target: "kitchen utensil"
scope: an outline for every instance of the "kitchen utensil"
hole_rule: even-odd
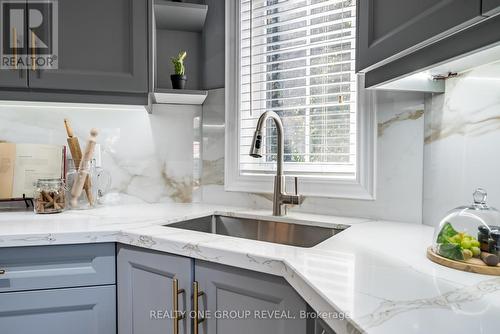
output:
[[[78,203],[78,199],[80,196],[85,184],[87,177],[88,179],[89,171],[88,167],[91,160],[94,150],[96,144],[96,140],[98,133],[97,129],[92,129],[89,136],[85,150],[79,165],[78,175],[76,178],[71,191],[71,203],[72,207],[76,207]],[[89,201],[91,205],[93,201]]]
[[[68,119],[64,119],[65,128],[68,136],[67,141],[75,166],[79,166],[81,161],[82,155],[81,149],[78,138],[74,136],[74,133]],[[90,205],[93,206],[94,198],[91,189],[92,185],[91,184],[91,179],[89,176],[85,181],[84,188],[86,195]]]

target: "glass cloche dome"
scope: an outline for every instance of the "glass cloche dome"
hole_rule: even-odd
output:
[[[482,251],[490,253],[492,245],[491,232],[500,229],[500,211],[486,205],[487,192],[483,189],[479,188],[473,192],[473,202],[471,205],[458,207],[448,212],[435,231],[433,248],[434,252],[442,256],[453,260],[462,261],[466,261],[473,257],[479,257]]]

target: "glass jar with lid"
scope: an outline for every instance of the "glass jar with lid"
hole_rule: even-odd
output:
[[[473,194],[473,204],[458,207],[448,212],[440,222],[435,231],[434,236],[433,251],[443,257],[454,260],[461,261],[466,261],[474,257],[480,257],[481,252],[492,252],[494,248],[492,236],[492,231],[499,231],[500,221],[500,213],[497,209],[488,206],[486,202],[487,196],[487,192],[481,188],[477,188]]]
[[[37,180],[35,189],[34,194],[34,207],[35,213],[58,213],[64,211],[66,204],[66,192],[64,180],[57,178],[53,178],[51,179],[41,179]]]

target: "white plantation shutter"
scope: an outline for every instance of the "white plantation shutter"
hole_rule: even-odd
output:
[[[355,0],[240,0],[240,58],[239,168],[242,175],[273,173],[276,167],[276,131],[271,119],[267,125],[264,140],[263,158],[257,160],[248,155],[253,134],[259,116],[269,109],[280,115],[285,127],[285,172],[296,175],[313,175],[320,172],[322,177],[328,176],[345,179],[356,179],[356,91],[357,83],[354,71],[356,15]]]

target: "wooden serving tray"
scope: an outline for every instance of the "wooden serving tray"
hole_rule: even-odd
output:
[[[433,250],[431,246],[427,250],[427,258],[434,262],[444,266],[463,271],[481,274],[489,275],[500,276],[500,264],[496,266],[487,266],[481,259],[475,258],[470,259],[465,262],[459,261],[454,260],[443,257],[437,254]]]

